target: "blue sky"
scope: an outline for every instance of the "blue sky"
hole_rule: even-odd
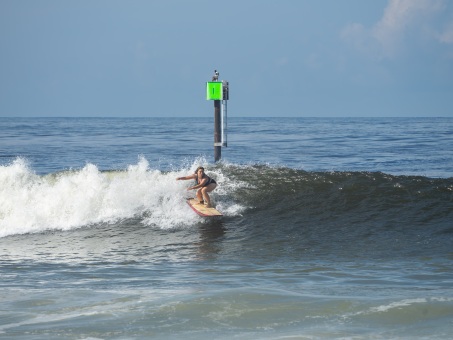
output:
[[[211,79],[214,69],[219,69],[221,79],[230,81],[229,115],[241,117],[252,116],[282,116],[315,117],[453,116],[453,1],[449,0],[290,0],[231,0],[227,1],[183,0],[132,0],[128,1],[104,0],[0,0],[0,117],[41,116],[183,117],[212,115],[213,105],[205,99],[205,82]]]

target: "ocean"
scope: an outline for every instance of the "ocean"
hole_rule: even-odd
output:
[[[222,148],[222,161],[213,162],[213,117],[186,118],[0,118],[0,339],[407,339],[451,339],[453,329],[453,118],[228,118],[228,148]],[[201,164],[219,185],[210,195],[224,217],[208,219],[196,215],[184,201],[195,193],[185,189],[193,183],[175,179],[190,174]]]

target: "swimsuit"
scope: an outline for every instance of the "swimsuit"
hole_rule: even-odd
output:
[[[204,187],[208,186],[210,184],[216,184],[216,181],[210,177],[206,175],[202,177],[204,178],[202,179],[207,178],[208,178],[208,181],[202,186]],[[196,177],[196,183],[199,184],[198,179],[198,177]]]

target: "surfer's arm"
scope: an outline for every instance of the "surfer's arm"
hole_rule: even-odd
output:
[[[176,180],[187,180],[194,179],[196,178],[196,174],[192,174],[194,175],[185,176],[176,178]]]
[[[198,189],[204,186],[204,185],[208,179],[206,178],[204,179],[198,184],[194,186],[187,188],[187,190],[193,190]]]

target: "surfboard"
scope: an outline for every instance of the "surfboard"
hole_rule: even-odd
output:
[[[223,216],[223,214],[214,208],[208,208],[203,204],[198,203],[198,201],[192,198],[186,199],[188,204],[198,215],[206,217]]]

